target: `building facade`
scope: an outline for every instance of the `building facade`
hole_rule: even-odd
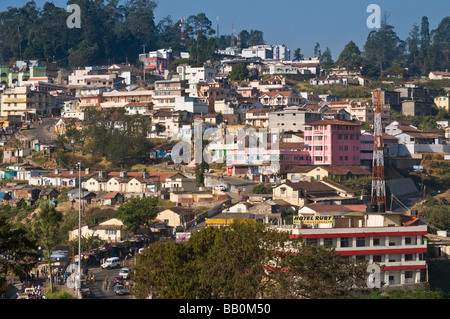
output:
[[[291,227],[284,226],[275,228],[285,231],[291,231],[294,236],[302,236],[303,240],[310,244],[331,246],[335,248],[338,254],[359,260],[366,261],[375,268],[379,276],[381,288],[405,285],[420,285],[428,282],[426,254],[427,250],[427,243],[425,237],[427,233],[427,225],[421,225],[414,216],[398,214],[388,212],[386,213],[370,213],[352,214],[355,216],[341,215],[333,216],[333,222],[322,225],[295,225]]]
[[[360,124],[345,121],[333,120],[323,120],[306,124],[304,133],[305,143],[308,147],[311,157],[312,165],[325,165],[352,166],[360,164],[360,141],[361,129]]]

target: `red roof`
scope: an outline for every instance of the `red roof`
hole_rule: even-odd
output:
[[[311,209],[317,212],[361,212],[365,212],[366,210],[366,205],[361,204],[347,205],[337,205],[315,204],[311,204],[309,205],[305,205],[306,207]]]
[[[111,199],[115,198],[118,194],[117,192],[109,192],[102,198],[107,199]]]

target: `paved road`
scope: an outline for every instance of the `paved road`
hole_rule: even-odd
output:
[[[95,282],[88,281],[85,286],[90,288],[91,299],[133,299],[134,297],[128,293],[129,294],[123,295],[115,295],[114,290],[114,277],[119,274],[121,268],[115,269],[103,269],[99,267],[95,267],[93,268],[89,268],[89,273],[95,274]]]
[[[28,136],[37,138],[41,142],[45,143],[49,143],[56,139],[56,135],[53,128],[55,123],[58,121],[58,118],[45,117],[47,118],[43,118],[43,123],[38,125],[37,124],[28,130],[21,131],[21,132],[24,136]]]

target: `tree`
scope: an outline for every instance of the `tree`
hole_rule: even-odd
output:
[[[249,76],[249,71],[247,67],[244,63],[238,63],[233,66],[231,71],[230,74],[230,80],[235,81],[241,81],[245,79]]]
[[[159,201],[157,197],[144,197],[142,198],[134,198],[119,207],[119,213],[118,218],[122,220],[128,229],[135,232],[142,226],[147,226],[149,230],[158,213],[157,206]]]
[[[269,228],[262,224],[249,221],[239,221],[225,227],[208,227],[193,235],[189,241],[183,243],[169,242],[152,244],[138,257],[132,278],[134,283],[133,292],[137,298],[145,298],[149,296],[160,298],[214,299],[218,298],[231,299],[283,298],[330,298],[343,296],[353,288],[365,283],[366,264],[339,256],[334,250],[328,247],[306,245],[301,238],[291,238],[289,233]]]
[[[39,244],[45,248],[44,252],[45,260],[47,261],[49,270],[51,270],[52,264],[51,254],[52,250],[58,242],[58,238],[57,236],[61,221],[62,221],[62,213],[56,210],[54,205],[51,204],[47,201],[43,201],[39,206],[39,212],[35,216],[31,224],[33,233]],[[51,275],[50,277],[50,287],[52,287]]]
[[[246,30],[242,30],[239,34],[241,44],[241,48],[248,48],[249,46],[249,37],[250,35],[248,31]]]
[[[321,245],[303,245],[298,249],[298,253],[286,254],[280,266],[290,270],[284,273],[279,273],[276,277],[285,289],[282,292],[284,297],[315,299],[332,298],[338,298],[347,295],[355,286],[360,288],[365,286],[365,274],[367,267],[367,262],[356,262],[338,254],[334,250]]]
[[[436,70],[443,69],[441,70],[449,69],[450,65],[450,16],[446,16],[448,17],[443,18],[436,29],[432,33],[432,46],[430,52],[432,58],[431,67]]]
[[[30,270],[33,265],[37,262],[37,256],[36,252],[37,246],[35,241],[29,237],[25,230],[9,223],[6,216],[0,216],[0,251],[2,255],[0,258],[0,295],[6,293],[8,287],[6,277],[9,273],[13,273],[17,275],[22,275]]]
[[[316,42],[314,49],[314,56],[318,58],[320,61],[322,53],[321,52],[320,44]]]
[[[369,63],[378,67],[381,76],[383,70],[393,65],[394,61],[400,64],[403,62],[406,45],[404,41],[401,41],[395,32],[394,27],[386,24],[382,24],[381,28],[370,32],[364,46],[364,54]]]
[[[217,43],[216,38],[211,37],[209,38],[202,33],[198,33],[197,38],[191,38],[186,41],[186,45],[189,51],[190,55],[190,60],[195,61],[195,66],[203,66],[206,61],[210,60],[218,60],[218,54],[216,53]]]
[[[303,59],[303,54],[301,52],[301,48],[297,48],[294,52],[294,56],[293,54],[294,60],[299,60]]]
[[[189,16],[186,20],[185,27],[185,32],[188,37],[194,38],[200,34],[202,34],[205,36],[209,36],[215,33],[215,31],[211,28],[212,24],[212,23],[203,12],[198,14]]]
[[[249,46],[253,46],[266,44],[265,43],[263,35],[263,32],[259,30],[251,30],[249,34],[248,42]]]
[[[146,119],[137,115],[133,116],[126,115],[124,109],[107,112],[91,107],[87,109],[87,114],[85,122],[85,128],[83,131],[86,150],[94,152],[103,156],[112,163],[115,167],[121,167],[129,165],[132,159],[143,157],[151,146],[150,142],[147,138],[147,129],[148,125]]]
[[[333,66],[334,68],[334,62],[332,58],[331,50],[327,47],[326,49],[321,56],[320,65],[321,63],[321,68],[326,72],[328,72]]]
[[[361,55],[361,52],[356,44],[352,41],[350,41],[344,48],[336,62],[337,65],[344,67],[348,70],[353,71],[359,70],[359,69],[362,65],[362,61],[363,59]]]
[[[407,57],[406,61],[409,69],[411,73],[418,76],[421,72],[420,49],[421,51],[420,41],[420,37],[419,26],[416,24],[414,24],[409,36],[405,41],[407,45]]]

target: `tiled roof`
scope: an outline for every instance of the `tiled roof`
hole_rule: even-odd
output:
[[[54,178],[54,177],[65,178],[77,178],[79,177],[79,173],[78,170],[74,170],[73,172],[69,171],[60,171],[57,173],[53,172],[43,175],[43,177]],[[84,178],[88,178],[94,176],[98,174],[98,172],[93,172],[87,173],[84,171],[81,172],[81,177]]]
[[[335,191],[335,189],[321,182],[298,182],[294,183],[290,182],[285,182],[286,185],[294,189],[295,190],[304,190],[308,192],[331,192]]]
[[[250,110],[246,112],[249,113],[266,113],[273,112],[276,110],[273,108],[264,108],[260,109],[254,108],[255,109],[250,109]]]
[[[337,205],[317,204],[310,204],[304,206],[306,207],[317,212],[356,212],[360,211],[365,212],[366,210],[366,205],[361,204],[349,205]]]
[[[281,150],[304,150],[305,148],[305,147],[304,143],[285,142],[280,142],[279,144],[278,142],[278,148]]]
[[[347,125],[360,126],[360,124],[358,123],[345,121],[339,120],[322,120],[318,121],[306,123],[305,122],[305,126],[314,125]]]

